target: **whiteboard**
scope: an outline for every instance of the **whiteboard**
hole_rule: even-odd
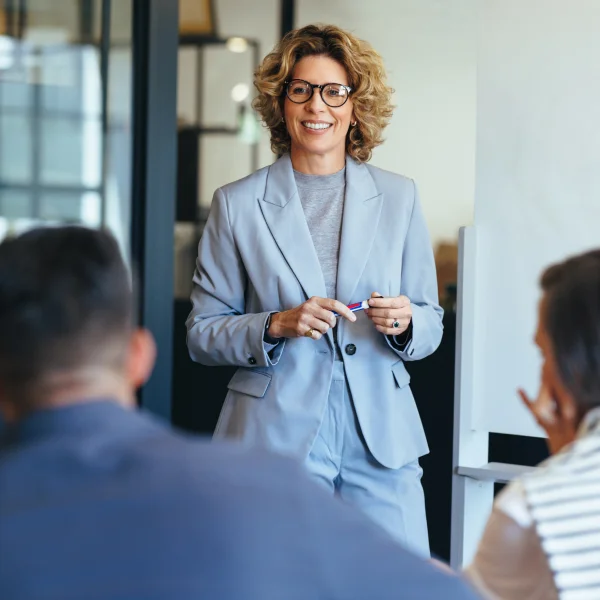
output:
[[[474,304],[473,426],[476,430],[534,436],[543,435],[517,397],[516,388],[522,386],[532,395],[538,392],[540,358],[532,340],[536,326],[539,275],[548,264],[593,247],[600,247],[600,0],[487,0],[480,4],[477,87],[477,135],[475,205],[475,267]]]

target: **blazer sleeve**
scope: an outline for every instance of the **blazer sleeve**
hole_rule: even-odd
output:
[[[193,360],[207,366],[229,365],[247,367],[263,367],[277,364],[285,346],[285,339],[275,347],[266,345],[263,340],[265,324],[270,311],[245,315],[245,294],[247,275],[243,262],[237,248],[230,224],[227,201],[223,190],[219,189],[214,194],[209,217],[200,240],[191,296],[192,310],[186,322],[188,351]]]
[[[437,279],[434,258],[429,235],[421,207],[417,188],[413,181],[414,198],[412,211],[404,245],[402,264],[401,294],[406,296],[411,300],[412,318],[412,334],[404,347],[400,347],[386,336],[387,343],[398,356],[406,361],[419,360],[433,353],[440,344],[443,331],[443,310],[438,303]]]

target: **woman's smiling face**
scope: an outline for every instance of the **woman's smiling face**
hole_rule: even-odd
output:
[[[291,138],[291,153],[294,164],[300,159],[309,160],[314,157],[331,158],[332,162],[339,163],[343,166],[345,159],[346,138],[353,116],[353,105],[350,97],[341,107],[330,107],[323,101],[319,89],[315,89],[313,95],[307,102],[300,104],[294,103],[286,96],[284,107],[285,122]],[[348,76],[343,66],[329,57],[322,55],[304,57],[296,64],[290,80],[298,79],[314,84],[321,85],[329,83],[336,83],[349,86]]]

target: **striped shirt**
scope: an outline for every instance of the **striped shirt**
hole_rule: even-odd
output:
[[[577,600],[600,599],[600,414],[596,413],[591,419],[587,419],[584,428],[584,434],[566,449],[547,461],[539,469],[523,479],[526,499],[543,549],[554,577],[554,581],[561,600]]]
[[[485,597],[494,599],[561,600],[600,600],[600,407],[588,413],[581,426],[576,440],[556,455],[544,462],[534,471],[511,483],[498,497],[473,562],[466,570],[466,575]]]

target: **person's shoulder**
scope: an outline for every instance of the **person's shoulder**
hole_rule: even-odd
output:
[[[259,448],[251,448],[233,441],[216,441],[206,436],[198,436],[181,431],[161,429],[156,431],[157,434],[150,443],[139,446],[138,450],[145,462],[155,470],[162,470],[172,483],[183,486],[190,492],[205,493],[220,487],[227,489],[240,486],[267,491],[278,486],[278,482],[285,479],[290,470],[294,468],[295,461]],[[207,487],[207,481],[211,481],[213,485]]]
[[[538,489],[549,489],[557,484],[561,485],[574,476],[578,477],[585,472],[586,476],[596,479],[600,476],[600,462],[598,458],[600,450],[600,434],[583,436],[575,440],[560,451],[545,460],[523,478],[523,483],[527,491],[531,492]]]
[[[383,191],[406,192],[414,193],[415,182],[410,178],[406,176],[365,163],[365,166],[379,189]]]
[[[257,191],[264,187],[270,166],[268,165],[259,169],[244,177],[219,187],[217,191],[222,193],[226,198],[234,200],[241,200],[247,197],[254,201]]]
[[[529,528],[532,524],[532,517],[527,502],[523,480],[518,478],[509,483],[496,497],[493,509],[506,515],[518,524],[521,528]]]

